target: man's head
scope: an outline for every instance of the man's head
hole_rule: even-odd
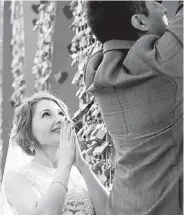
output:
[[[91,27],[92,31],[99,41],[103,43],[109,40],[115,39],[126,40],[137,40],[140,36],[148,34],[154,34],[160,36],[164,33],[167,25],[167,19],[165,15],[167,10],[163,5],[155,1],[87,1],[86,6],[87,17],[88,25]]]

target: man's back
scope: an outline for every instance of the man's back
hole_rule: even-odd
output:
[[[86,72],[86,78],[87,88],[97,99],[101,108],[104,121],[111,136],[117,152],[116,161],[116,172],[112,192],[105,213],[109,215],[115,214],[156,215],[177,215],[182,214],[179,204],[179,179],[182,174],[182,145],[183,137],[182,120],[183,112],[182,108],[183,92],[183,59],[182,55],[183,51],[182,33],[182,8],[169,27],[165,35],[160,40],[157,36],[151,35],[145,36],[139,39],[133,46],[130,42],[120,41],[109,41],[104,44],[104,49],[93,56],[88,63]]]

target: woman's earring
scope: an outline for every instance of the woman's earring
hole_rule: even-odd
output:
[[[30,149],[32,153],[34,153],[35,147],[33,141],[30,146]]]

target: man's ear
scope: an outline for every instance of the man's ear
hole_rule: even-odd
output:
[[[144,15],[140,14],[136,14],[132,16],[131,21],[132,26],[140,31],[145,32],[147,32],[149,30],[148,25],[147,19]]]

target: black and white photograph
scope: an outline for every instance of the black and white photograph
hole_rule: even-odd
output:
[[[81,0],[59,1],[0,0],[0,215],[183,215],[183,0],[148,1],[128,0],[107,1]]]

